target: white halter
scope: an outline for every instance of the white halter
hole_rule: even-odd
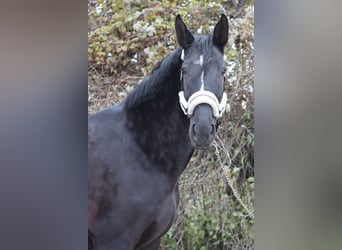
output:
[[[194,93],[189,97],[188,101],[186,100],[184,95],[184,91],[180,91],[179,94],[178,92],[180,105],[185,115],[190,116],[192,115],[197,105],[202,104],[206,104],[210,105],[213,111],[214,118],[218,118],[222,116],[225,110],[227,102],[227,96],[224,92],[222,97],[221,102],[219,102],[216,96],[216,95],[209,91],[205,90],[201,88],[202,89]],[[184,50],[182,50],[181,58],[184,62]]]

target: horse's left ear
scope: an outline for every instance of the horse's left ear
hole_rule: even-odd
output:
[[[226,44],[228,40],[228,36],[229,28],[228,20],[226,16],[227,15],[222,14],[220,19],[218,23],[215,25],[213,37],[213,41],[216,46],[223,50],[223,49]]]

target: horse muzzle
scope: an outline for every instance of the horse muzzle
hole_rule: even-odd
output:
[[[195,109],[192,116],[190,118],[189,136],[192,144],[195,148],[200,148],[202,149],[211,147],[215,138],[216,134],[216,127],[217,119],[213,115],[211,107],[207,104],[199,104]]]
[[[189,134],[192,145],[196,148],[209,148],[212,144],[215,138],[216,132],[217,123],[218,119],[222,116],[226,108],[227,102],[227,96],[224,92],[222,96],[221,102],[219,102],[216,96],[212,92],[204,90],[200,90],[191,95],[187,101],[184,96],[184,92],[182,91],[179,92],[179,99],[180,105],[185,115],[187,115],[190,119],[190,123]]]

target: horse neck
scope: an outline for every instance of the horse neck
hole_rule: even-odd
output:
[[[188,118],[182,113],[178,100],[178,92],[180,88],[179,73],[179,69],[169,69],[174,71],[174,77],[162,83],[164,87],[153,99],[144,102],[127,112],[128,126],[133,133],[135,140],[149,160],[153,162],[152,167],[154,166],[171,178],[175,184],[189,161],[193,151],[193,148],[188,137],[189,122]]]

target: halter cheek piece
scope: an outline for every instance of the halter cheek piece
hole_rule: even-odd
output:
[[[225,110],[227,102],[227,96],[224,92],[220,103],[214,93],[202,89],[194,93],[189,97],[188,101],[186,100],[184,95],[184,91],[180,91],[179,94],[178,92],[180,105],[185,115],[190,116],[194,113],[193,112],[197,106],[197,105],[202,104],[206,104],[210,105],[213,111],[213,114],[215,118],[221,118]],[[184,50],[182,50],[181,58],[184,62]]]

